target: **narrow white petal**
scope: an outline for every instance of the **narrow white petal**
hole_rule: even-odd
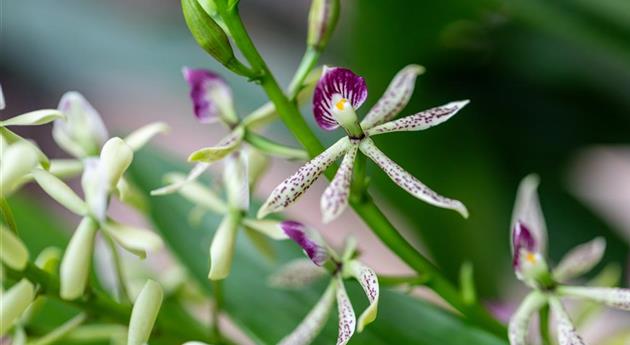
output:
[[[60,296],[66,300],[73,300],[82,296],[86,288],[92,261],[94,246],[94,242],[98,226],[96,222],[88,217],[84,217],[72,237],[65,251],[59,268],[60,284]]]
[[[438,125],[446,121],[452,117],[467,104],[470,102],[467,100],[461,101],[453,102],[411,115],[400,119],[385,123],[367,130],[366,134],[370,136],[387,133],[402,131],[418,131],[427,129]]]
[[[248,163],[248,181],[249,179],[250,190],[254,190],[258,182],[262,176],[266,173],[268,168],[270,164],[270,160],[267,156],[256,149],[249,147],[247,147],[246,151]]]
[[[289,238],[280,226],[281,222],[276,220],[266,220],[268,219],[261,220],[246,218],[241,222],[244,226],[267,236],[272,239],[277,240],[284,240]]]
[[[64,118],[64,115],[60,112],[56,110],[52,109],[41,109],[43,110],[38,110],[19,115],[3,121],[0,121],[0,126],[30,126],[46,124],[51,122],[55,120]]]
[[[31,303],[35,296],[35,289],[32,283],[26,279],[22,279],[8,290],[2,294],[2,303],[0,309],[0,336],[4,336],[10,329],[14,321],[18,319]]]
[[[188,160],[192,162],[200,162],[211,163],[222,159],[233,151],[239,146],[243,139],[244,131],[242,127],[238,127],[212,147],[208,147],[195,151],[189,156]]]
[[[80,160],[72,159],[52,159],[50,162],[50,167],[49,169],[50,173],[60,178],[71,178],[76,176],[80,174],[83,170],[83,164]]]
[[[311,343],[323,328],[326,323],[335,300],[336,282],[332,281],[323,295],[312,309],[297,327],[297,328],[279,342],[278,345],[307,345]]]
[[[347,272],[359,282],[363,289],[370,304],[366,310],[360,315],[357,326],[357,331],[362,332],[365,326],[372,322],[376,319],[379,299],[379,285],[376,273],[370,268],[355,260],[351,260],[347,265]]]
[[[337,295],[338,319],[339,327],[338,332],[337,345],[343,345],[347,344],[353,335],[356,327],[356,317],[351,303],[344,287],[342,277],[337,277]]]
[[[353,167],[358,149],[358,142],[354,140],[351,140],[351,145],[344,157],[340,166],[334,178],[326,189],[322,195],[320,203],[323,220],[325,224],[335,219],[344,211],[348,204]]]
[[[303,166],[294,174],[285,180],[273,190],[271,194],[258,212],[258,218],[262,218],[271,213],[278,212],[284,209],[296,201],[315,181],[321,174],[343,154],[348,150],[350,143],[348,138],[344,137],[338,141],[326,150]]]
[[[510,229],[514,230],[518,221],[525,224],[532,233],[536,244],[536,251],[542,253],[546,253],[547,235],[547,230],[544,218],[540,204],[537,190],[539,183],[539,177],[534,174],[530,174],[523,179],[519,185],[512,215],[511,225]],[[512,248],[512,252],[514,252],[514,238],[511,242]]]
[[[84,170],[81,179],[82,188],[89,213],[100,221],[105,220],[109,203],[109,193],[107,183],[105,183],[104,173],[99,158],[87,158],[83,160]]]
[[[130,252],[142,258],[146,257],[146,253],[150,251],[156,251],[162,247],[163,243],[160,237],[152,231],[145,229],[130,226],[118,223],[110,219],[102,224],[103,230],[117,242],[121,246]]]
[[[563,282],[579,276],[589,271],[601,261],[606,247],[606,241],[600,237],[578,246],[573,249],[568,253],[564,257],[553,271],[554,278],[558,281]]]
[[[247,157],[242,151],[235,151],[228,156],[224,162],[224,168],[223,179],[229,205],[233,208],[245,211],[249,210],[250,195],[249,191],[248,170],[248,162]]]
[[[72,189],[61,180],[46,170],[41,169],[37,169],[32,172],[33,177],[43,190],[59,203],[74,213],[80,215],[85,215],[87,212],[87,205]]]
[[[196,205],[204,208],[221,215],[227,211],[227,205],[217,194],[207,187],[198,182],[189,179],[192,173],[187,176],[180,174],[174,173],[166,175],[166,180],[172,184],[166,187],[173,186],[179,186],[176,190],[182,196]]]
[[[229,212],[224,218],[214,235],[210,248],[210,269],[208,277],[211,280],[221,280],[226,278],[230,272],[235,249],[238,221],[232,212]]]
[[[5,109],[6,105],[4,94],[2,88],[1,84],[0,86],[0,110],[1,110]]]
[[[369,112],[361,123],[362,129],[367,130],[374,126],[389,120],[396,116],[407,104],[413,93],[415,85],[416,77],[424,72],[424,67],[417,65],[408,65],[396,74],[383,95]]]
[[[371,139],[367,138],[360,143],[360,150],[373,161],[397,184],[406,191],[415,197],[425,202],[438,207],[454,210],[461,214],[464,218],[468,218],[468,212],[465,206],[459,201],[447,198],[438,194],[429,188],[390,159],[383,152],[379,150]]]
[[[276,288],[291,289],[300,289],[305,287],[325,276],[327,272],[324,268],[314,265],[312,261],[304,258],[305,259],[295,259],[281,266],[278,270],[271,274],[268,280],[269,285]]]
[[[563,295],[589,299],[596,302],[601,303],[613,308],[630,311],[630,289],[618,288],[581,287],[562,286],[558,288],[558,292]]]
[[[151,191],[151,196],[164,195],[174,193],[181,189],[185,185],[195,180],[203,174],[207,170],[210,165],[209,163],[197,163],[190,171],[187,176],[183,177],[179,174],[174,173],[166,176],[166,178],[168,185],[155,190]]]
[[[169,129],[168,125],[162,122],[156,122],[144,126],[137,129],[128,135],[124,140],[132,149],[133,151],[137,151],[145,145],[155,136],[161,133],[166,133]]]
[[[559,345],[584,345],[584,341],[582,339],[577,333],[575,327],[572,322],[569,316],[561,303],[557,298],[550,298],[549,302],[553,313],[557,320],[557,333]]]
[[[153,327],[158,315],[163,299],[163,289],[159,284],[151,280],[148,280],[141,291],[134,303],[130,318],[128,333],[128,345],[145,345],[149,340]]]
[[[509,322],[508,333],[509,340],[511,345],[528,345],[527,337],[530,321],[534,313],[535,313],[546,304],[546,298],[541,294],[536,291],[529,294],[523,301],[517,310],[512,316]]]

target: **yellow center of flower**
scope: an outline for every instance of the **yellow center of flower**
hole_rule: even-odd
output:
[[[347,102],[347,99],[343,98],[341,98],[335,105],[338,110],[343,110],[346,102]]]
[[[535,264],[537,260],[537,258],[535,254],[531,252],[527,252],[526,257],[526,261],[530,263],[531,264]]]

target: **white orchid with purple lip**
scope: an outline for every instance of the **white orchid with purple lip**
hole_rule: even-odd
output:
[[[423,67],[416,65],[411,65],[402,69],[394,78],[381,98],[360,123],[355,112],[367,98],[367,87],[364,79],[348,69],[336,67],[325,67],[322,75],[315,89],[313,100],[313,112],[317,123],[322,129],[330,131],[341,126],[348,134],[302,167],[293,175],[276,187],[258,213],[259,218],[284,209],[294,203],[313,183],[322,173],[340,157],[344,156],[336,175],[321,197],[321,209],[324,222],[329,222],[338,217],[348,205],[353,167],[358,151],[362,152],[381,168],[396,184],[417,198],[435,206],[455,210],[466,218],[469,212],[461,202],[444,197],[433,191],[390,159],[376,147],[371,137],[381,134],[402,131],[415,131],[424,130],[444,122],[456,114],[468,101],[453,102],[408,116],[397,120],[392,120],[407,104],[413,92],[416,77],[423,72]]]
[[[241,120],[237,115],[235,108],[231,90],[226,81],[217,74],[211,71],[203,69],[195,69],[186,67],[182,70],[184,78],[189,85],[194,114],[198,121],[203,124],[211,124],[219,122],[225,125],[231,131],[214,146],[202,148],[190,154],[188,161],[196,163],[195,167],[191,170],[186,178],[177,182],[152,191],[152,195],[161,195],[173,193],[182,188],[185,184],[193,181],[202,175],[209,167],[213,163],[221,160],[242,147],[242,143],[247,139],[251,143],[260,144],[257,148],[265,153],[289,159],[306,159],[307,155],[303,151],[283,146],[273,142],[252,131],[276,118],[277,114],[272,103],[267,103]],[[309,91],[307,86],[301,93],[300,100]],[[309,80],[305,83],[308,87]],[[270,150],[263,150],[270,147]]]
[[[337,345],[347,344],[355,331],[361,332],[365,326],[374,321],[376,317],[379,298],[379,286],[376,273],[356,259],[356,242],[352,239],[348,240],[342,255],[339,255],[327,245],[320,234],[315,230],[295,221],[284,221],[280,225],[286,235],[301,247],[312,263],[308,266],[301,259],[289,263],[271,277],[270,282],[277,287],[295,288],[303,286],[325,275],[327,270],[331,275],[331,280],[326,290],[317,303],[300,324],[288,335],[278,343],[282,345],[303,345],[310,344],[316,337],[325,325],[335,301],[337,305],[339,327]],[[354,310],[345,289],[343,281],[350,278],[357,280],[362,287],[370,303],[367,309],[362,313],[357,321]]]
[[[588,287],[569,286],[564,283],[589,271],[601,261],[605,248],[605,242],[601,237],[576,247],[567,254],[554,269],[550,269],[545,259],[547,236],[545,223],[537,195],[538,177],[530,174],[521,182],[516,199],[512,222],[512,250],[514,270],[518,278],[534,289],[524,300],[509,322],[509,337],[511,345],[526,345],[529,323],[534,313],[549,305],[556,318],[558,342],[562,345],[576,345],[584,344],[559,298],[564,297],[585,299],[623,310],[630,310],[630,290],[618,288]]]

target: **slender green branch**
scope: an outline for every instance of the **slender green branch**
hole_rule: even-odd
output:
[[[389,286],[394,287],[403,285],[412,286],[419,286],[423,285],[427,282],[427,278],[423,276],[414,275],[404,276],[397,276],[379,275],[378,278],[379,285],[384,286]]]
[[[47,345],[52,344],[62,339],[69,333],[74,330],[82,324],[87,318],[86,314],[81,313],[55,329],[51,332],[40,338],[32,342],[29,342],[28,345]]]
[[[10,207],[7,201],[4,197],[0,197],[0,215],[1,215],[4,222],[9,228],[12,231],[17,234],[17,225]]]
[[[357,213],[372,230],[389,248],[418,273],[428,277],[427,285],[437,293],[452,306],[472,321],[484,327],[495,334],[505,337],[506,333],[505,327],[497,321],[479,304],[466,305],[463,300],[457,288],[446,278],[440,273],[439,269],[407,242],[370,198],[367,192],[364,198],[351,198],[350,203]],[[252,42],[238,14],[238,10],[235,6],[231,11],[225,11],[221,14],[230,30],[238,47],[254,69],[259,69],[263,71],[260,83],[269,98],[275,105],[281,119],[296,138],[305,148],[312,158],[323,151],[324,147],[308,126],[294,102],[290,101],[279,86]],[[335,174],[332,168],[325,173],[328,178],[332,178]]]
[[[549,318],[550,314],[550,308],[548,304],[539,310],[539,328],[541,336],[542,341],[542,345],[553,345],[553,342],[551,341],[551,337],[549,328],[550,322]]]
[[[315,66],[321,54],[320,52],[314,48],[309,46],[306,50],[304,55],[292,80],[289,85],[287,93],[290,100],[294,101],[302,88],[305,80],[310,72]]]
[[[218,280],[212,280],[211,282],[214,300],[212,302],[211,308],[212,336],[217,339],[221,339],[222,338],[219,319],[224,302],[222,281]]]
[[[308,154],[304,150],[292,148],[275,142],[263,136],[252,131],[247,130],[245,133],[245,140],[251,145],[255,147],[261,151],[278,157],[296,160],[308,160],[309,158]]]

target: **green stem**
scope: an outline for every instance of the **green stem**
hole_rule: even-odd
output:
[[[62,339],[69,333],[81,325],[87,318],[87,317],[83,312],[55,329],[51,332],[44,336],[32,342],[29,342],[28,345],[47,345],[52,344]]]
[[[308,154],[304,150],[292,148],[275,142],[263,136],[252,131],[247,130],[245,133],[245,140],[251,145],[255,147],[261,151],[278,157],[295,160],[301,160],[305,161],[309,159]]]
[[[224,302],[222,281],[218,280],[212,280],[211,282],[214,300],[211,305],[212,329],[212,336],[217,339],[221,339],[222,337],[220,328],[219,319]]]
[[[117,289],[118,295],[121,301],[126,302],[130,301],[130,296],[126,282],[123,270],[121,258],[119,253],[114,242],[110,236],[106,235],[104,237],[111,252],[113,264],[117,282]]]
[[[305,80],[310,72],[315,66],[321,54],[320,52],[314,48],[309,46],[306,50],[304,55],[288,88],[287,95],[290,100],[294,101],[302,88]]]
[[[10,207],[7,201],[4,197],[0,197],[0,215],[1,215],[4,222],[9,228],[12,231],[16,234],[18,234],[17,229],[17,225],[14,217]]]
[[[387,246],[420,275],[427,276],[427,285],[431,288],[452,306],[463,314],[470,320],[484,327],[493,333],[502,337],[506,336],[506,328],[496,320],[479,304],[466,305],[463,300],[457,288],[426,258],[404,239],[388,219],[374,203],[366,191],[364,198],[351,198],[350,203],[357,213],[372,230]],[[295,104],[284,93],[272,75],[250,38],[238,14],[238,10],[235,6],[232,10],[221,13],[233,36],[235,42],[245,57],[254,68],[263,71],[260,83],[269,98],[275,105],[281,119],[296,138],[305,148],[312,158],[324,150],[323,146],[308,126]],[[326,175],[329,179],[333,177],[335,172],[329,168]]]
[[[398,276],[378,275],[378,281],[380,286],[392,286],[394,287],[402,285],[417,286],[424,285],[427,281],[426,277],[414,275],[406,276]]]
[[[552,345],[549,327],[549,322],[550,308],[547,303],[543,308],[540,309],[539,314],[539,328],[543,345]]]
[[[92,315],[98,318],[103,318],[123,325],[127,325],[130,318],[132,306],[129,304],[121,304],[112,300],[105,294],[93,288],[88,288],[84,296],[76,300],[68,301],[59,297],[59,281],[57,277],[39,268],[30,261],[22,272],[6,269],[7,275],[15,279],[19,279],[26,278],[30,281],[39,285],[40,289],[39,293],[67,304],[73,305],[84,311],[88,315]],[[196,338],[210,343],[215,342],[216,339],[198,331],[201,327],[194,325],[181,324],[160,315],[159,315],[154,328],[154,333],[174,342],[181,343]]]

